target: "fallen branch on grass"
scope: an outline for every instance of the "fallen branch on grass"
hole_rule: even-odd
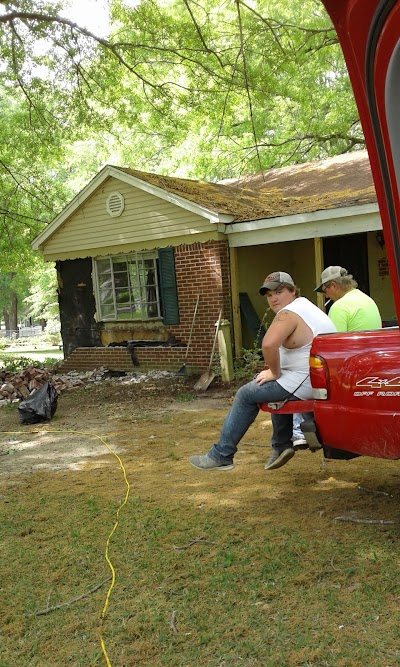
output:
[[[177,612],[174,610],[173,609],[171,616],[171,618],[169,624],[170,629],[175,633],[178,633],[178,631],[175,624]]]
[[[367,493],[369,493],[375,495],[382,495],[386,496],[393,497],[392,495],[387,492],[377,490],[373,490],[367,489],[367,488],[360,485],[358,485],[358,489]]]
[[[333,570],[338,572],[340,571],[334,564],[334,560],[335,556],[332,556],[330,563]]]
[[[397,522],[390,520],[385,520],[365,519],[361,519],[345,516],[337,517],[335,517],[335,520],[340,521],[345,521],[359,523],[371,524],[386,525],[394,524]]]
[[[182,550],[190,547],[197,543],[210,544],[216,544],[201,537],[197,537],[199,538],[195,538],[192,540],[186,545],[178,546],[173,544],[173,548],[176,550]]]
[[[100,588],[106,583],[112,579],[109,577],[101,582],[91,589],[85,593],[78,596],[72,599],[67,602],[63,603],[50,607],[48,605],[50,597],[50,593],[49,595],[46,608],[41,610],[37,610],[35,613],[36,616],[44,615],[59,609],[70,605],[82,599],[95,592]]]

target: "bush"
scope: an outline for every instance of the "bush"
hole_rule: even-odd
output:
[[[36,368],[54,370],[63,359],[56,359],[52,357],[47,357],[42,361],[23,356],[15,356],[12,354],[5,354],[0,357],[0,368],[8,372],[15,373],[29,366],[33,366]]]
[[[4,370],[12,373],[20,371],[29,366],[41,367],[43,365],[36,360],[27,357],[19,356],[14,356],[11,354],[9,355],[3,355],[0,361]]]
[[[47,334],[49,341],[52,346],[58,346],[62,344],[62,341],[60,333],[54,333],[50,334]]]
[[[49,368],[49,370],[50,370],[58,366],[58,364],[63,360],[61,359],[56,359],[52,357],[47,357],[41,362],[39,362],[39,366]],[[38,365],[37,361],[35,365]]]
[[[34,337],[25,337],[17,338],[13,337],[12,339],[9,339],[9,346],[14,348],[17,347],[35,347],[36,343],[36,338]]]
[[[0,338],[0,349],[4,349],[8,347],[16,347],[21,348],[25,347],[34,348],[57,346],[62,344],[61,336],[59,332],[48,333],[44,332],[33,336],[22,336],[18,338],[14,336],[7,338]]]
[[[235,361],[234,376],[236,380],[244,380],[248,381],[252,380],[257,373],[263,368],[263,362],[261,350],[255,345],[250,349],[242,349],[242,359]]]
[[[45,332],[47,331],[41,333],[30,339],[35,345],[42,346],[57,346],[62,343],[61,334],[58,332]]]
[[[3,350],[10,346],[10,339],[6,338],[7,337],[1,337],[0,340],[0,350]]]

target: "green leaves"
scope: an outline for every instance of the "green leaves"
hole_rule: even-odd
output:
[[[276,1],[260,0],[256,4],[241,0],[229,4],[206,0],[194,3],[190,0],[143,0],[134,9],[120,0],[114,0],[110,5],[111,32],[107,39],[95,37],[72,22],[60,21],[53,3],[39,3],[24,14],[20,5],[17,19],[10,21],[0,15],[0,24],[3,35],[0,46],[6,67],[3,75],[19,83],[29,107],[35,129],[43,125],[73,142],[77,132],[100,134],[123,161],[138,168],[206,178],[220,178],[338,153],[363,145],[363,139],[343,60],[334,30],[320,3],[315,0]],[[182,146],[192,147],[182,155]]]
[[[318,0],[238,0],[228,3],[205,0],[143,0],[133,7],[121,0],[110,0],[110,36],[95,36],[75,20],[59,17],[63,3],[38,0],[22,0],[0,8],[0,111],[3,121],[0,128],[0,270],[12,266],[29,274],[31,240],[42,229],[106,162],[130,166],[138,169],[212,181],[332,155],[364,147],[364,141],[343,58],[329,19]]]

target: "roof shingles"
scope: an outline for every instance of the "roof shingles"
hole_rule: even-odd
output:
[[[114,167],[119,170],[217,213],[232,215],[235,222],[239,222],[284,216],[342,207],[377,202],[367,151],[359,151],[323,160],[271,170],[263,173],[239,179],[231,179],[216,183],[212,183],[179,178],[138,171],[130,168]]]

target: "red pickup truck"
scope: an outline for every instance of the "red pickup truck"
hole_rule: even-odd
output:
[[[315,337],[311,350],[310,373],[314,401],[290,403],[280,410],[285,412],[313,410],[313,418],[305,421],[302,426],[309,448],[314,450],[323,446],[326,458],[350,458],[361,455],[390,459],[400,459],[400,332],[397,326],[376,331],[322,335]],[[378,199],[388,257],[398,322],[400,322],[400,204],[399,196],[400,178],[400,0],[322,0],[333,22],[344,53],[364,132]]]

